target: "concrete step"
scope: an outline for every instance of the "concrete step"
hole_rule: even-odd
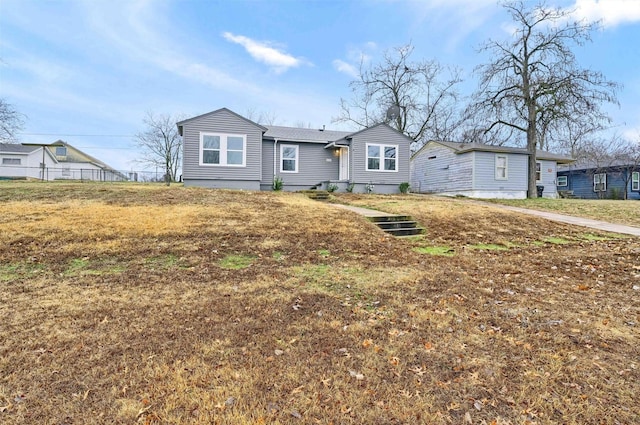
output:
[[[311,199],[316,200],[327,200],[331,197],[330,196],[329,192],[322,190],[305,190],[299,192],[304,194]]]
[[[417,222],[410,216],[402,215],[383,215],[377,216],[366,217],[386,233],[397,237],[416,235],[423,233],[424,229],[417,226]]]

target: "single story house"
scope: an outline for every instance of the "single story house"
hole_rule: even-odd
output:
[[[78,180],[107,181],[122,181],[127,180],[126,176],[110,167],[103,162],[89,155],[61,140],[48,144],[26,143],[20,144],[14,144],[0,143],[0,179],[28,179],[51,180],[69,179]]]
[[[612,161],[606,166],[587,161],[581,161],[573,164],[560,166],[558,170],[557,191],[565,191],[576,197],[587,199],[640,199],[640,164],[635,164],[623,161]]]
[[[413,192],[426,193],[436,193],[449,196],[460,195],[477,198],[523,199],[527,197],[528,181],[528,153],[526,149],[510,147],[488,145],[477,143],[462,143],[429,141],[411,157],[411,187]],[[537,155],[537,186],[543,186],[543,197],[557,198],[556,183],[557,164],[564,164],[572,162],[571,158],[538,150]]]
[[[186,186],[255,190],[272,190],[276,181],[282,181],[282,189],[291,191],[315,188],[349,190],[356,192],[397,193],[401,183],[409,181],[409,164],[411,139],[383,123],[354,132],[260,125],[226,108],[223,108],[176,123],[179,133],[183,138],[183,181]]]

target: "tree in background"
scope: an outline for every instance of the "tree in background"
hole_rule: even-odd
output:
[[[23,128],[24,122],[24,116],[15,110],[12,105],[8,103],[5,99],[0,98],[0,141],[5,142],[15,142],[17,139],[16,134]]]
[[[543,2],[530,8],[522,1],[504,3],[515,25],[512,37],[505,41],[490,40],[480,50],[491,54],[491,61],[476,68],[480,78],[480,85],[469,111],[490,117],[485,126],[485,133],[503,130],[505,126],[517,134],[526,135],[526,146],[529,152],[528,197],[537,197],[536,186],[536,150],[541,140],[545,148],[546,131],[550,129],[552,124],[563,120],[572,121],[580,117],[596,117],[600,120],[606,120],[606,116],[600,112],[600,105],[604,102],[617,103],[616,92],[618,85],[609,81],[599,72],[580,68],[571,49],[574,45],[581,45],[590,40],[590,34],[597,28],[595,23],[578,22],[571,20],[571,11],[547,7]]]
[[[458,70],[445,67],[435,61],[409,61],[414,48],[410,44],[385,52],[382,60],[367,67],[361,64],[358,78],[349,84],[353,95],[350,100],[341,99],[341,114],[332,121],[353,123],[362,128],[386,121],[393,127],[415,141],[413,149],[416,150],[429,140],[453,140],[454,134],[459,128],[461,120],[457,105],[459,97],[458,86],[462,81]],[[398,113],[391,117],[386,117],[387,110],[394,106],[398,107]]]
[[[167,114],[155,115],[149,111],[143,121],[146,128],[144,131],[136,134],[135,139],[137,146],[143,150],[143,157],[138,161],[141,163],[163,169],[165,173],[165,181],[168,186],[171,181],[176,181],[182,158],[182,139],[178,132],[176,124],[180,119]]]

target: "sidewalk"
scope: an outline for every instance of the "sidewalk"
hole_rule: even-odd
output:
[[[640,228],[585,218],[570,216],[554,213],[504,205],[493,203],[473,200],[472,202],[484,205],[508,210],[520,213],[541,217],[553,221],[595,229],[609,232],[636,236],[640,236]]]

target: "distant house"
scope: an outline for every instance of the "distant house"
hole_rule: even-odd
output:
[[[526,149],[470,143],[462,143],[430,141],[411,157],[411,187],[413,192],[434,193],[451,196],[460,195],[477,198],[523,199],[527,197],[528,181],[528,154]],[[543,186],[543,197],[556,198],[556,176],[557,164],[570,163],[573,159],[543,151],[537,151],[537,186]]]
[[[71,180],[120,181],[128,180],[126,176],[110,167],[103,162],[87,154],[63,141],[59,140],[50,144],[0,144],[0,178],[9,179]]]
[[[563,193],[568,193],[576,197],[587,199],[640,199],[640,164],[635,164],[623,161],[612,161],[605,165],[582,161],[559,167],[558,172],[557,190]]]
[[[411,139],[382,123],[356,132],[352,132],[260,125],[226,108],[222,108],[177,123],[179,134],[183,136],[183,179],[185,186],[257,190],[272,190],[275,178],[282,181],[284,190],[300,190],[314,188],[328,188],[332,185],[343,191],[349,189],[355,192],[365,192],[369,186],[375,193],[398,193],[400,183],[409,182],[409,163]]]

